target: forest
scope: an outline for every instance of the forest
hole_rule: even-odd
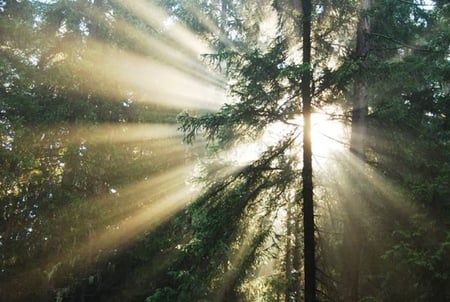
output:
[[[0,301],[75,302],[251,301],[262,302],[333,301],[354,302],[450,301],[450,2],[444,0],[0,0]]]

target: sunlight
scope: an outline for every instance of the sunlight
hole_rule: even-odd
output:
[[[201,41],[197,35],[185,28],[178,22],[168,22],[171,18],[163,9],[148,1],[138,0],[125,0],[120,2],[124,7],[146,22],[153,27],[160,29],[167,29],[164,33],[166,37],[172,38],[172,43],[176,44],[173,50],[177,50],[181,47],[189,51],[192,55],[197,56],[201,54],[210,53],[214,52]]]
[[[278,27],[278,16],[275,10],[272,8],[262,12],[261,20],[259,24],[259,32],[258,41],[261,47],[267,47],[270,43],[270,42],[275,40],[277,36],[278,32],[277,33]]]
[[[325,230],[325,223],[333,231],[339,230],[342,226],[342,221],[350,217],[356,213],[363,221],[365,216],[370,216],[372,212],[384,213],[389,213],[389,217],[412,217],[421,211],[411,202],[412,198],[411,194],[403,190],[400,186],[378,171],[376,167],[364,161],[347,149],[336,149],[338,152],[333,153],[329,160],[325,162],[317,161],[322,164],[316,171],[316,177],[315,188],[317,211],[318,215],[321,225]],[[376,224],[372,224],[370,228],[376,228]],[[329,215],[334,212],[333,216]]]
[[[75,232],[90,232],[84,241],[73,247],[73,242],[68,241],[66,246],[59,246],[64,252],[57,251],[54,256],[50,255],[44,259],[49,262],[41,263],[49,275],[48,277],[53,283],[62,280],[52,280],[61,266],[70,269],[73,274],[100,261],[102,257],[108,257],[111,252],[123,249],[139,239],[146,232],[151,231],[172,217],[187,206],[190,202],[196,198],[198,191],[191,190],[187,181],[193,169],[193,164],[186,164],[158,174],[153,177],[117,190],[113,194],[109,194],[83,202],[82,206],[75,204],[67,205],[60,209],[54,223],[61,226],[61,230],[69,237]],[[103,209],[105,213],[101,216],[90,217],[93,207]],[[80,224],[75,228],[68,228],[66,221],[75,220]],[[30,272],[22,272],[21,279],[26,280]],[[27,289],[30,293],[35,289],[31,283]],[[7,282],[0,284],[2,286],[10,286]],[[64,257],[56,256],[63,253]]]
[[[208,79],[200,78],[196,75],[188,73],[175,66],[170,65],[159,60],[143,56],[123,50],[117,50],[102,44],[96,43],[87,50],[90,57],[90,61],[96,64],[81,66],[85,75],[93,80],[85,83],[89,89],[105,94],[114,93],[108,97],[115,97],[117,85],[123,86],[139,95],[137,102],[145,102],[178,108],[217,109],[226,97],[224,91],[216,82],[211,84],[211,80],[218,77],[213,75]],[[98,90],[106,85],[114,89]],[[212,74],[206,70],[204,74]],[[198,68],[202,68],[198,61]],[[100,80],[103,85],[98,85]]]
[[[355,189],[356,182],[367,184],[360,188],[363,192],[362,196],[366,196],[365,202],[368,204],[373,203],[372,206],[388,208],[392,211],[396,211],[400,213],[411,215],[416,211],[409,199],[407,192],[403,191],[399,186],[391,182],[388,178],[378,171],[372,166],[366,163],[362,162],[360,158],[350,152],[341,155],[339,163],[334,167],[336,176],[340,179],[336,185],[341,186],[344,191],[348,194]]]
[[[329,157],[330,154],[335,152],[342,151],[346,147],[348,138],[348,129],[341,120],[333,119],[326,113],[313,113],[311,119],[312,127],[311,132],[313,155],[317,161],[317,157]]]
[[[225,99],[225,90],[226,82],[220,74],[208,67],[202,59],[202,55],[214,52],[201,42],[199,37],[177,22],[172,22],[168,26],[169,15],[155,5],[141,1],[128,1],[120,3],[159,32],[151,33],[136,28],[126,21],[111,15],[111,21],[115,26],[116,32],[121,38],[133,43],[138,51],[134,52],[93,38],[88,34],[83,41],[66,39],[62,44],[61,50],[45,63],[47,70],[60,67],[75,75],[79,75],[84,79],[79,86],[72,88],[77,91],[81,88],[112,99],[122,98],[127,91],[135,91],[136,101],[145,102],[183,109],[188,108],[217,110]],[[104,16],[94,10],[86,13],[99,22],[104,22]],[[68,55],[83,57],[82,64],[74,64],[69,60],[75,60]],[[68,76],[67,88],[70,89],[73,80]]]
[[[72,128],[71,131],[74,132],[85,141],[89,141],[93,143],[102,143],[106,142],[113,143],[141,142],[149,140],[169,138],[176,138],[181,146],[181,134],[176,130],[176,125],[170,124],[156,124],[121,123],[119,124],[107,124],[95,125],[95,127],[87,127],[89,126]]]
[[[99,250],[114,248],[123,248],[136,239],[145,232],[149,232],[182,209],[191,201],[195,198],[196,192],[190,190],[186,182],[193,168],[192,166],[185,166],[171,170],[153,179],[138,184],[124,190],[119,198],[125,202],[133,201],[133,203],[138,205],[137,209],[129,214],[120,221],[115,222],[117,218],[112,221],[115,224],[107,225],[103,232],[97,235],[95,241],[87,243],[86,247],[81,248],[87,252],[92,249],[92,243],[94,246],[94,253]]]
[[[224,158],[234,163],[238,166],[244,166],[248,165],[259,158],[260,155],[266,150],[267,146],[261,138],[255,142],[241,144],[230,150],[225,153]]]
[[[312,144],[314,160],[320,163],[330,158],[332,154],[342,152],[348,146],[349,130],[342,120],[332,118],[334,112],[331,113],[325,112],[317,112],[312,114]],[[224,158],[229,160],[240,166],[245,166],[258,159],[261,154],[271,146],[275,145],[285,136],[294,130],[297,134],[302,131],[303,117],[300,115],[287,123],[281,122],[275,122],[266,127],[261,136],[254,141],[241,144],[226,152]],[[302,144],[301,138],[297,137],[298,145]]]
[[[241,271],[242,265],[243,267],[250,256],[258,250],[265,249],[267,250],[271,248],[271,244],[270,239],[265,240],[256,250],[254,245],[260,240],[259,236],[269,229],[272,222],[277,219],[277,215],[274,211],[268,210],[271,207],[267,205],[273,202],[265,197],[271,195],[266,192],[258,196],[259,201],[251,211],[251,212],[244,215],[239,223],[240,228],[235,240],[232,245],[232,252],[228,260],[228,265],[225,269],[225,278],[222,279],[220,283],[214,285],[215,291],[213,301],[223,301],[225,298],[225,293],[229,292],[229,287],[233,284]],[[259,265],[267,268],[270,265],[264,262]]]

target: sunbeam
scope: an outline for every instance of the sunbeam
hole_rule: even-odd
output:
[[[197,195],[198,191],[190,189],[188,182],[193,167],[190,163],[156,175],[151,178],[118,190],[113,194],[92,200],[88,200],[83,203],[84,209],[74,204],[61,208],[60,217],[55,217],[55,223],[60,226],[64,226],[68,218],[78,224],[76,227],[62,227],[67,236],[72,236],[72,232],[85,232],[89,236],[83,236],[86,240],[72,247],[73,242],[68,242],[68,246],[59,247],[54,255],[49,255],[39,261],[49,259],[48,262],[39,264],[49,272],[49,282],[59,282],[63,280],[52,280],[60,266],[75,274],[102,260],[101,257],[107,257],[113,251],[121,250],[140,239],[144,233],[149,232],[186,207]],[[13,288],[27,280],[28,272],[18,273],[15,279],[5,284],[0,284],[2,288]],[[36,288],[30,284],[27,288],[17,288],[16,290],[22,294],[33,292]],[[92,217],[92,208],[103,209],[104,215]]]
[[[196,35],[182,26],[179,22],[172,22],[168,23],[172,18],[165,11],[149,1],[144,2],[143,0],[127,0],[120,2],[124,7],[146,22],[153,27],[164,30],[165,35],[164,36],[165,39],[170,38],[172,45],[172,51],[179,51],[179,47],[188,51],[191,57],[195,57],[202,54],[212,53],[211,49],[207,47],[205,43]]]
[[[348,145],[348,129],[341,120],[333,119],[326,113],[314,113],[312,116],[312,134],[311,132],[313,151],[313,155],[317,161],[317,157],[325,158],[331,156],[335,152],[343,151]]]
[[[325,113],[313,113],[311,118],[312,120],[312,139],[313,157],[319,169],[327,159],[331,158],[338,153],[344,152],[348,146],[349,135],[348,128],[341,120],[333,119],[331,114]],[[240,165],[245,165],[258,158],[261,153],[265,151],[268,147],[276,144],[286,135],[290,133],[299,133],[303,124],[302,116],[300,116],[287,122],[278,122],[268,125],[258,139],[251,142],[238,145],[236,148],[228,152],[230,158]],[[297,145],[301,145],[300,139],[297,139]]]
[[[59,44],[60,51],[42,62],[43,66],[48,72],[52,72],[56,67],[76,75],[82,75],[83,81],[73,88],[79,92],[79,88],[99,94],[111,99],[122,98],[128,91],[133,91],[136,101],[152,103],[174,108],[218,109],[225,99],[225,90],[226,82],[221,74],[208,67],[201,56],[213,52],[193,33],[176,21],[169,26],[164,25],[170,18],[163,10],[150,3],[141,1],[127,1],[120,4],[151,26],[159,29],[154,32],[144,32],[117,16],[109,16],[118,35],[134,44],[139,51],[134,51],[116,46],[96,39],[95,35],[87,33],[87,37],[80,41],[67,38]],[[87,12],[90,17],[104,23],[104,16],[95,10]],[[76,56],[76,64],[69,63],[65,64],[69,57],[69,53]],[[69,78],[65,85],[69,90],[72,84]]]
[[[181,134],[176,129],[176,125],[166,124],[139,124],[127,123],[125,124],[106,124],[96,125],[95,127],[83,126],[74,128],[70,127],[72,132],[74,132],[85,141],[89,141],[91,143],[102,143],[106,142],[113,143],[120,143],[141,142],[149,140],[173,138],[177,138],[180,146],[181,142]]]
[[[121,194],[115,204],[125,203],[131,201],[139,206],[134,212],[128,213],[123,219],[108,225],[93,240],[80,249],[82,253],[87,253],[91,252],[96,253],[100,250],[115,248],[123,248],[145,232],[149,232],[185,207],[196,196],[197,192],[189,189],[186,183],[193,166],[184,166],[168,172],[152,180],[143,182],[118,192]]]
[[[92,81],[85,82],[89,89],[96,91],[98,80],[103,81],[103,84],[113,88],[118,84],[129,89],[139,95],[137,101],[152,103],[175,108],[217,109],[223,103],[225,96],[222,87],[212,84],[210,79],[215,77],[206,79],[197,77],[178,68],[157,60],[123,50],[118,50],[107,46],[103,48],[101,44],[96,43],[89,46],[88,55],[92,64],[86,64],[82,66],[83,72],[87,77],[92,79]],[[100,90],[99,93],[114,93],[114,89],[110,90]],[[109,97],[116,97],[116,95],[106,95]],[[97,74],[101,77],[96,79]],[[199,66],[201,66],[201,62],[198,62]]]

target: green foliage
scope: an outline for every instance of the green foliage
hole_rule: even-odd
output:
[[[248,53],[241,54],[237,53],[226,57],[229,61],[229,72],[236,78],[236,83],[230,86],[230,94],[239,101],[223,105],[218,113],[209,113],[198,117],[190,115],[186,112],[179,115],[178,120],[181,125],[180,129],[185,133],[185,140],[190,144],[199,132],[205,132],[207,140],[214,141],[222,148],[250,139],[255,139],[267,125],[277,121],[286,121],[300,111],[296,102],[299,93],[297,84],[302,74],[306,69],[304,65],[286,64],[286,55],[287,45],[285,40],[279,38],[267,52],[263,53],[259,50],[255,50]]]
[[[250,273],[254,273],[256,260],[261,256],[272,226],[266,223],[274,213],[279,205],[277,199],[267,198],[268,194],[276,196],[285,190],[288,183],[293,181],[299,176],[294,172],[288,174],[285,170],[281,169],[277,172],[272,169],[275,162],[282,160],[284,152],[293,141],[288,140],[280,144],[264,154],[260,159],[236,174],[219,180],[208,188],[200,198],[187,209],[185,220],[180,221],[184,233],[189,230],[181,244],[178,248],[181,252],[171,265],[168,275],[169,279],[167,284],[163,284],[146,300],[151,301],[165,301],[169,300],[180,301],[188,300],[207,301],[227,297],[236,300],[242,294],[237,290]],[[253,232],[247,233],[247,228],[251,228]],[[259,218],[252,222],[255,216]],[[241,256],[236,259],[237,254]],[[256,227],[250,224],[255,223]]]
[[[130,89],[121,85],[113,91],[101,80],[93,85],[83,68],[93,63],[87,50],[93,39],[110,43],[111,47],[125,41],[120,35],[112,36],[115,29],[107,15],[114,5],[109,1],[57,1],[53,3],[42,3],[38,1],[7,1],[0,14],[0,129],[0,300],[10,301],[59,300],[84,295],[83,291],[101,287],[101,276],[111,278],[113,267],[121,262],[114,249],[91,251],[87,257],[81,246],[87,242],[94,242],[105,229],[114,228],[141,206],[131,201],[119,203],[119,192],[136,182],[142,181],[183,160],[175,157],[162,161],[162,147],[174,142],[161,139],[142,142],[131,141],[119,143],[93,133],[116,128],[118,132],[129,133],[128,123],[174,123],[176,115],[174,110],[138,103]],[[110,256],[112,261],[107,264],[102,260]],[[109,76],[105,72],[103,80]]]
[[[394,231],[395,243],[382,257],[387,266],[392,266],[394,269],[383,276],[379,276],[383,279],[384,286],[383,290],[379,295],[379,299],[383,300],[390,299],[397,296],[397,299],[409,299],[412,301],[445,301],[450,295],[448,289],[448,285],[450,276],[448,275],[449,265],[446,256],[450,251],[449,234],[442,233],[438,228],[429,222],[427,217],[415,217],[407,229]],[[407,281],[399,279],[396,275],[406,273],[409,277]]]

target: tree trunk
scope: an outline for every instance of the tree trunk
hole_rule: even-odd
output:
[[[227,39],[226,34],[227,20],[228,0],[219,0],[220,10],[219,30],[219,34],[218,45],[220,51],[223,51],[226,45],[226,41]]]
[[[303,116],[304,125],[303,134],[303,168],[302,172],[303,188],[302,192],[303,200],[303,210],[304,260],[304,278],[305,286],[304,301],[308,302],[312,302],[316,300],[316,285],[315,244],[315,232],[314,219],[313,196],[312,165],[311,127],[311,105],[312,93],[311,84],[312,80],[311,61],[311,20],[312,6],[310,0],[302,0],[301,5],[303,14],[302,21],[302,39],[303,47],[302,62],[305,68],[301,81],[301,89]]]
[[[365,159],[365,152],[366,147],[365,140],[367,129],[368,101],[368,90],[366,81],[360,75],[355,81],[353,99],[352,122],[352,126],[350,148],[353,153],[363,160]],[[356,55],[358,60],[365,61],[369,53],[369,40],[368,35],[370,32],[370,20],[367,12],[371,7],[371,0],[361,0],[361,12],[357,28],[356,47]]]
[[[343,293],[342,295],[343,301],[358,301],[359,292],[360,267],[362,244],[362,229],[361,224],[358,218],[358,214],[351,204],[345,209],[347,212],[347,216],[344,225],[343,255],[342,255],[344,266],[342,280],[343,284],[342,289]],[[355,202],[360,202],[359,198],[350,201],[350,203]]]
[[[288,203],[288,213],[287,226],[286,259],[286,280],[287,284],[285,294],[285,302],[299,301],[301,294],[301,286],[300,282],[301,262],[301,230],[300,219],[296,219],[300,212],[301,199],[297,197],[294,202],[290,201]]]
[[[358,182],[359,178],[354,176],[351,182],[355,185],[345,208],[347,216],[344,225],[343,255],[344,261],[343,276],[343,301],[358,301],[359,293],[359,282],[360,278],[363,231],[360,217],[363,200],[362,198],[364,190]],[[365,160],[366,146],[367,119],[368,111],[368,90],[366,80],[359,74],[354,83],[351,138],[350,149],[359,159],[358,165],[364,165]],[[367,12],[371,7],[371,0],[361,0],[361,11],[357,27],[356,48],[356,56],[362,63],[367,57],[369,53],[369,45],[370,21]]]

